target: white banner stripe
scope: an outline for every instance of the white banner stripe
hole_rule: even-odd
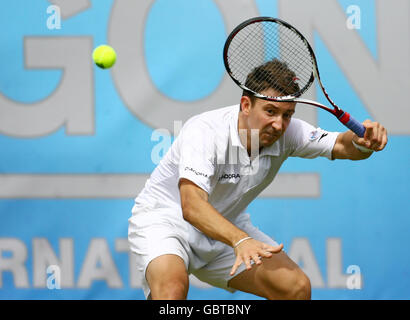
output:
[[[148,174],[0,174],[0,198],[5,199],[72,199],[85,198],[83,199],[103,198],[113,198],[117,199],[124,198],[135,198],[142,189],[149,176]],[[260,195],[260,197],[268,198],[273,197],[320,197],[320,175],[313,173],[300,173],[296,174],[288,173],[283,173],[277,175],[273,183],[264,190]]]

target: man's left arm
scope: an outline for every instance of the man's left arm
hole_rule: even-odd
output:
[[[366,130],[363,138],[360,138],[350,130],[340,134],[338,136],[332,151],[332,159],[341,159],[360,160],[368,158],[375,151],[379,151],[383,150],[387,143],[387,131],[380,123],[367,120],[362,123]]]

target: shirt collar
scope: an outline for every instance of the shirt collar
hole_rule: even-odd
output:
[[[240,109],[239,105],[236,105],[233,111],[230,123],[230,139],[232,146],[236,147],[240,147],[246,151],[246,149],[242,144],[240,140],[238,129],[238,125],[239,113]],[[262,148],[262,150],[259,156],[269,155],[272,156],[278,156],[280,153],[280,147],[279,142],[279,138],[274,144],[268,147]]]

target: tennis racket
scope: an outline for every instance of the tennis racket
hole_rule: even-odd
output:
[[[267,100],[281,102],[290,101],[312,105],[328,111],[334,115],[348,128],[360,137],[364,137],[365,127],[346,112],[341,109],[331,100],[322,83],[319,74],[316,58],[312,48],[304,36],[292,26],[283,20],[270,17],[257,17],[245,21],[239,25],[231,32],[226,41],[223,52],[225,68],[230,76],[239,87],[249,92],[256,97]],[[333,107],[328,107],[315,101],[299,98],[302,94],[308,90],[316,78],[325,96]]]

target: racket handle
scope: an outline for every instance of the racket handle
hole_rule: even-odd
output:
[[[365,128],[361,123],[352,117],[349,113],[345,112],[338,118],[346,127],[347,127],[354,132],[357,136],[362,137],[363,137],[366,129]]]

